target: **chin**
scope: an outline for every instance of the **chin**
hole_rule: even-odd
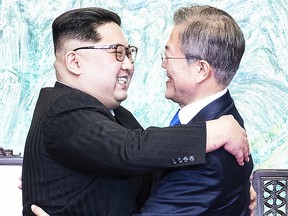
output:
[[[168,99],[172,99],[173,98],[173,94],[170,94],[172,93],[166,90],[165,95],[166,98]]]
[[[117,102],[118,101],[122,102],[126,100],[128,96],[126,93],[125,95],[121,95],[121,96],[117,98]]]

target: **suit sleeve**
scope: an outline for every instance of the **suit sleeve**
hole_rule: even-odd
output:
[[[78,109],[72,108],[59,113],[52,110],[45,120],[44,129],[44,142],[46,149],[52,158],[68,168],[75,169],[92,175],[98,173],[116,176],[131,176],[138,175],[158,170],[176,168],[200,164],[205,162],[206,136],[206,127],[205,123],[199,123],[190,125],[162,128],[150,127],[145,130],[141,129],[128,129],[120,125],[113,121],[101,112],[97,110],[88,108],[82,109]]]

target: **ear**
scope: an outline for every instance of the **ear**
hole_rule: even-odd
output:
[[[198,62],[199,70],[197,75],[196,82],[199,83],[204,81],[213,75],[212,74],[213,71],[211,66],[207,61],[203,60],[199,60]]]
[[[72,73],[76,75],[80,75],[81,74],[79,60],[75,51],[68,51],[65,55],[65,60],[67,69]]]

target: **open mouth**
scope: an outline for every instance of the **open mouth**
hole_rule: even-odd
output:
[[[128,79],[126,78],[128,77],[123,77],[125,76],[121,77],[117,77],[117,82],[122,85],[125,85],[126,84]]]
[[[170,78],[171,78],[167,73],[167,78],[168,78],[166,82],[170,82]]]

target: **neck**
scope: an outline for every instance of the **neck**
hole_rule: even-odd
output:
[[[217,88],[205,89],[199,89],[199,90],[191,100],[186,103],[179,103],[180,107],[182,108],[190,104],[197,103],[199,101],[205,100],[210,98],[214,98],[215,95],[222,95],[226,93],[227,89],[228,88],[218,86]]]

